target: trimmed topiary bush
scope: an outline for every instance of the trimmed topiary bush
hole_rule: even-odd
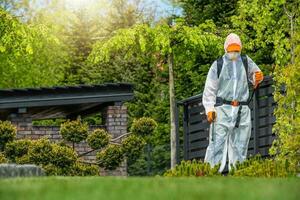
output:
[[[141,137],[137,135],[131,135],[122,141],[122,150],[125,156],[132,161],[133,161],[139,158],[139,157],[143,151],[144,147],[146,143],[144,139]]]
[[[29,149],[32,144],[32,140],[26,139],[20,139],[22,140],[18,140],[7,143],[4,150],[5,155],[10,161],[15,162],[16,162],[16,159],[18,159],[22,157],[27,154]]]
[[[123,154],[121,146],[117,145],[110,144],[106,149],[104,149],[96,154],[96,158],[99,164],[99,166],[109,170],[113,170],[117,168],[121,163],[123,159]]]
[[[88,135],[88,124],[85,122],[82,123],[81,120],[77,119],[78,120],[71,121],[69,120],[62,124],[61,125],[60,130],[60,134],[61,134],[63,139],[70,142],[74,143],[78,143],[86,139]]]
[[[145,117],[141,117],[143,118],[135,119],[134,119],[131,127],[130,130],[131,133],[134,134],[141,136],[147,136],[151,135],[154,131],[156,129],[157,125],[156,121],[151,118]]]
[[[65,175],[65,170],[61,168],[50,163],[46,165],[43,165],[42,168],[44,169],[47,176],[58,176],[67,175],[66,173]]]
[[[50,161],[52,164],[58,167],[64,168],[70,166],[71,166],[75,163],[77,159],[77,155],[75,151],[72,149],[68,147],[61,146],[56,144],[52,144],[52,153],[53,157]]]
[[[72,167],[70,171],[70,175],[77,176],[95,176],[99,175],[99,167],[96,165],[86,164],[78,162],[76,162]]]
[[[53,146],[49,140],[45,138],[40,138],[42,139],[32,141],[32,143],[31,147],[28,152],[30,162],[39,165],[45,165],[49,164],[54,157],[53,150]]]
[[[200,160],[195,160],[195,159],[191,161],[190,160],[186,161],[181,161],[181,163],[174,168],[169,170],[164,173],[164,176],[171,177],[191,176],[197,177],[200,176],[218,176],[222,175],[218,172],[220,165],[217,165],[212,168],[211,167],[209,164],[210,163],[205,163]]]
[[[3,151],[5,147],[5,145],[9,142],[13,141],[15,139],[17,130],[15,126],[9,121],[1,121],[0,119],[0,151]]]
[[[52,143],[46,138],[42,138],[37,140],[19,140],[7,143],[5,150],[5,153],[9,158],[12,161],[18,164],[33,164],[40,165],[45,171],[47,175],[76,176],[90,176],[99,174],[99,167],[95,165],[90,165],[79,163],[77,153],[72,148],[67,145],[63,143],[57,143],[59,144]],[[6,162],[4,155],[0,152],[0,162]]]
[[[108,145],[111,137],[107,131],[103,129],[95,129],[92,133],[88,135],[87,140],[87,142],[91,148],[95,150],[104,148],[105,147]]]
[[[43,166],[43,168],[45,171],[46,175],[51,176],[95,176],[99,175],[99,167],[95,165],[92,165],[80,163],[78,161],[73,164],[73,165],[65,167],[59,167],[50,163],[50,164]]]

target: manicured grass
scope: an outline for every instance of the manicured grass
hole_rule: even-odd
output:
[[[228,177],[206,178],[165,178],[161,177],[145,178],[99,177],[44,177],[40,178],[26,178],[4,179],[0,180],[0,200],[12,199],[49,200],[60,200],[67,199],[74,200],[78,199],[87,200],[95,199],[104,200],[131,200],[135,199],[142,200],[157,200],[161,199],[165,200],[170,199],[186,200],[191,199],[209,199],[236,200],[241,199],[246,200],[250,199],[277,200],[300,199],[300,178],[276,178],[272,179],[260,178],[236,178]]]

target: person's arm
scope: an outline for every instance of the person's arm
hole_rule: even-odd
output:
[[[210,112],[215,111],[215,110],[214,106],[216,102],[216,98],[218,89],[218,85],[219,81],[217,74],[217,61],[215,61],[211,66],[208,73],[206,80],[202,98],[202,102],[205,109],[207,115]]]
[[[255,86],[256,79],[258,79],[257,75],[255,74],[260,73],[262,74],[258,77],[262,77],[262,78],[259,78],[262,80],[258,80],[258,82],[262,82],[263,78],[263,76],[262,71],[260,69],[252,59],[248,56],[247,55],[248,67],[248,80]]]

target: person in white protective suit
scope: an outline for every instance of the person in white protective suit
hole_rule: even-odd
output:
[[[208,122],[210,123],[209,144],[206,151],[205,159],[204,161],[209,163],[212,167],[220,163],[219,173],[223,171],[225,167],[228,153],[229,166],[228,166],[231,171],[231,165],[235,166],[236,161],[242,162],[246,159],[249,140],[251,133],[251,112],[248,106],[249,90],[249,86],[253,85],[255,89],[263,79],[263,75],[261,71],[249,56],[241,56],[242,43],[238,35],[232,33],[227,36],[224,46],[225,53],[222,57],[215,61],[210,68],[207,77],[203,94],[202,102],[206,112]]]

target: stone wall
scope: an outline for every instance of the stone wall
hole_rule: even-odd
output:
[[[21,113],[15,114],[16,113],[10,115],[9,119],[17,128],[17,138],[20,139],[30,138],[31,139],[38,139],[44,137],[48,137],[51,141],[56,142],[62,141],[61,135],[59,133],[59,126],[32,126],[32,119],[30,115],[25,113]],[[107,130],[112,136],[113,139],[127,132],[127,110],[126,106],[120,105],[115,105],[113,106],[109,106],[105,108],[102,114],[105,125],[89,126],[89,130],[90,132],[98,128],[103,128]],[[118,169],[111,171],[101,169],[100,172],[101,175],[112,175],[127,176],[127,165],[125,161]],[[86,142],[82,142],[75,145],[75,149],[78,155],[82,154],[91,150],[91,149]],[[94,162],[95,160],[96,151],[90,153],[83,156],[83,159],[88,162]],[[115,142],[120,142],[119,140]]]

